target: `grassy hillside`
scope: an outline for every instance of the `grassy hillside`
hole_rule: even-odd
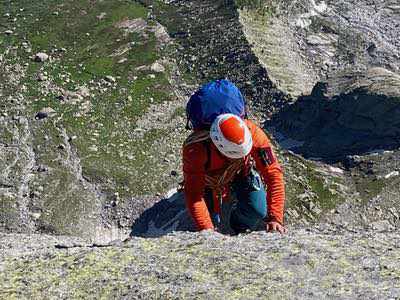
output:
[[[39,3],[25,1],[3,2],[1,22],[0,50],[3,81],[0,104],[3,109],[3,128],[0,132],[0,142],[9,148],[15,142],[19,151],[24,144],[29,149],[30,157],[24,157],[10,150],[10,155],[23,164],[31,164],[36,171],[28,179],[26,174],[9,183],[4,173],[4,182],[12,187],[7,191],[7,203],[2,205],[2,214],[18,217],[18,206],[26,205],[30,215],[34,210],[41,227],[53,223],[64,214],[71,215],[66,222],[78,217],[84,211],[93,211],[93,207],[110,206],[126,202],[133,197],[160,192],[177,182],[169,173],[179,166],[174,154],[179,153],[180,139],[174,130],[179,130],[182,113],[170,82],[173,70],[166,54],[170,50],[168,36],[162,27],[152,19],[147,8],[133,1],[91,1],[79,0],[63,2],[47,0]],[[12,126],[13,119],[19,116],[26,122],[25,142]],[[18,187],[23,180],[26,184],[26,192],[19,194]],[[5,166],[9,166],[9,157],[2,155],[0,160]],[[46,53],[44,61],[34,57],[38,53]],[[165,139],[170,140],[171,134],[177,139],[166,146]],[[163,107],[161,114],[153,109],[156,105]],[[9,228],[13,224],[12,218],[3,225]],[[18,177],[24,171],[15,169],[13,173]],[[8,102],[18,96],[18,105]],[[47,112],[48,117],[38,120]],[[68,227],[67,223],[60,228]]]

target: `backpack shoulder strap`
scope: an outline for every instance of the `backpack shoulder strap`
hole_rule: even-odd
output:
[[[205,165],[205,169],[206,171],[210,169],[211,165],[211,139],[207,139],[202,142],[207,152],[207,160]]]
[[[190,134],[187,138],[184,143],[184,147],[196,143],[202,143],[205,148],[207,152],[207,161],[205,165],[205,169],[207,170],[210,168],[211,164],[211,150],[210,146],[211,140],[208,130],[198,130],[200,131],[195,131]]]
[[[210,139],[209,131],[207,130],[198,130],[200,131],[195,131],[190,134],[187,138],[184,143],[184,147],[185,147],[192,144],[200,142],[204,142]]]

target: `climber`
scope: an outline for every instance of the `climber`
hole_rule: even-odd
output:
[[[276,231],[282,234],[288,232],[283,223],[283,215],[285,195],[282,170],[272,149],[268,138],[261,128],[245,118],[246,112],[243,97],[237,87],[227,80],[218,80],[205,85],[191,97],[187,106],[188,123],[192,125],[193,131],[183,144],[183,164],[184,182],[183,186],[187,208],[198,230],[217,230],[221,220],[221,208],[223,203],[236,199],[229,215],[229,224],[234,233],[238,233],[260,229],[262,225],[266,231]]]

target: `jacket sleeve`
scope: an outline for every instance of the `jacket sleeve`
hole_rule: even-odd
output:
[[[285,189],[282,169],[273,151],[268,138],[261,128],[257,127],[254,123],[251,129],[253,140],[253,146],[252,155],[256,163],[256,169],[260,172],[263,179],[267,186],[267,204],[268,212],[267,221],[276,221],[283,225],[283,220],[285,196]]]
[[[285,190],[284,185],[282,168],[276,160],[274,163],[263,169],[262,174],[263,178],[267,185],[267,196],[268,216],[267,221],[275,221],[283,224],[284,205],[285,199]]]
[[[214,228],[209,213],[204,197],[205,185],[205,166],[207,159],[207,155],[206,150],[201,143],[194,143],[183,148],[183,162],[184,184],[184,190],[186,206],[195,223],[196,227],[198,231]]]

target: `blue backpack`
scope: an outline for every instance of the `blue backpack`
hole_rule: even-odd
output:
[[[212,123],[217,116],[221,114],[228,113],[234,114],[242,117],[246,117],[246,109],[245,100],[239,89],[229,80],[223,79],[221,80],[215,80],[204,85],[191,96],[186,107],[187,121],[187,129],[209,129]]]

